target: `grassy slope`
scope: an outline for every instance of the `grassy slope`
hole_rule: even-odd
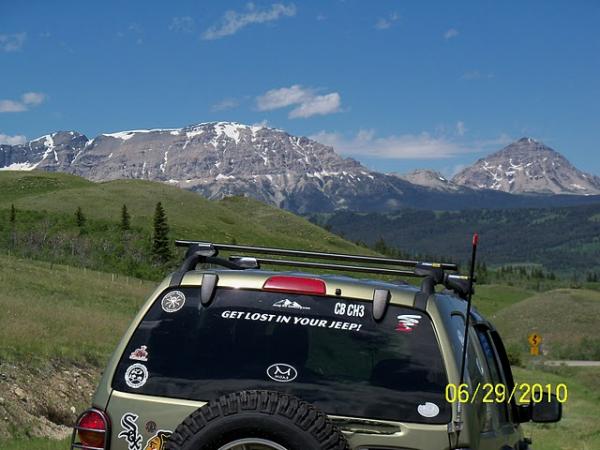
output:
[[[524,424],[525,435],[533,438],[533,448],[547,450],[593,450],[600,449],[600,368],[579,368],[559,367],[550,372],[546,369],[545,371],[517,368],[514,371],[516,381],[522,383],[540,383],[544,385],[549,383],[553,386],[564,382],[568,388],[568,400],[563,406],[563,419],[557,424]]]
[[[161,201],[166,211],[173,236],[184,238],[229,241],[234,238],[240,243],[257,243],[265,245],[285,245],[289,247],[316,248],[336,250],[356,251],[358,247],[293,214],[264,204],[253,199],[236,197],[218,201],[210,201],[194,193],[160,183],[132,180],[121,180],[98,184],[88,182],[80,178],[60,174],[0,172],[0,190],[3,194],[0,200],[0,208],[8,209],[13,202],[17,209],[59,213],[72,216],[77,206],[81,206],[88,219],[115,222],[119,221],[122,204],[126,203],[132,218],[132,225],[150,230],[156,202]],[[22,188],[12,188],[5,197],[4,190],[5,185],[18,185]]]
[[[516,287],[497,284],[484,285],[476,286],[475,290],[474,303],[479,312],[489,319],[494,320],[495,314],[500,311],[533,295],[533,291],[520,287]]]
[[[133,316],[153,288],[155,284],[125,277],[115,279],[109,274],[65,266],[52,266],[48,263],[20,260],[12,257],[0,256],[0,324],[0,360],[30,361],[56,359],[91,363],[99,367],[104,363]]]
[[[550,357],[566,359],[595,359],[600,357],[598,334],[600,311],[600,292],[582,289],[559,289],[535,295],[502,310],[495,314],[492,319],[506,342],[510,345],[516,345],[523,351],[528,351],[527,337],[530,332],[535,331],[542,334],[544,350]],[[587,343],[583,349],[581,343],[584,338]]]

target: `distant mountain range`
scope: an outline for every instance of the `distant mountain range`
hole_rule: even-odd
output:
[[[63,131],[50,134],[21,145],[0,145],[0,170],[40,170],[64,172],[79,175],[94,181],[105,181],[117,179],[143,179],[163,182],[197,192],[208,198],[215,199],[233,195],[247,195],[268,203],[299,213],[328,212],[336,210],[385,211],[408,207],[428,209],[446,209],[556,206],[600,202],[600,179],[577,170],[558,153],[528,138],[522,139],[497,153],[479,161],[450,180],[428,170],[402,176],[371,171],[355,160],[341,157],[330,147],[304,137],[296,137],[278,129],[227,122],[213,122],[173,129],[134,130],[103,134],[91,139],[75,131]]]

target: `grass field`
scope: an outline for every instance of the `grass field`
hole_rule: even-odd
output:
[[[514,370],[516,382],[550,384],[555,386],[559,383],[567,383],[569,396],[568,400],[563,406],[563,417],[561,421],[555,424],[525,424],[524,428],[526,436],[533,438],[533,448],[547,450],[596,450],[600,448],[600,368],[595,367],[584,368],[559,367],[554,369],[537,370],[518,368]]]
[[[548,358],[561,359],[582,359],[593,360],[600,359],[600,337],[598,333],[600,326],[600,292],[583,289],[558,289],[551,291],[539,293],[505,308],[492,315],[492,320],[509,346],[517,347],[524,353],[528,352],[527,336],[531,332],[540,333],[543,339],[543,352]]]
[[[34,261],[27,261],[0,255],[0,311],[0,343],[0,360],[29,361],[56,359],[103,365],[133,316],[155,284],[123,277],[114,279],[110,274]]]
[[[27,439],[24,438],[20,439],[16,439],[8,441],[0,441],[0,443],[2,450],[68,450],[70,447],[70,439],[60,441],[48,439]]]

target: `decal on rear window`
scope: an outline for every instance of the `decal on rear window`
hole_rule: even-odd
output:
[[[145,384],[148,379],[148,371],[146,367],[142,364],[137,363],[130,366],[125,373],[125,380],[127,385],[133,389],[137,389],[141,387]]]
[[[173,313],[178,311],[184,306],[186,299],[185,295],[180,291],[171,291],[162,298],[161,304],[163,311],[169,313]]]
[[[418,325],[422,317],[421,315],[403,314],[405,315],[397,315],[398,324],[396,326],[395,330],[399,332],[407,333],[412,332],[414,328]]]
[[[298,371],[292,366],[288,364],[284,363],[279,363],[271,365],[267,369],[267,374],[272,380],[283,383],[287,383],[295,380],[298,375]]]

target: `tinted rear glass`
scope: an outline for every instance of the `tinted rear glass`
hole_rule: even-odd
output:
[[[371,303],[347,299],[231,289],[219,289],[212,304],[207,308],[200,306],[198,288],[183,288],[166,292],[156,301],[134,334],[119,364],[113,380],[113,387],[120,391],[194,400],[208,401],[230,392],[252,389],[276,390],[294,395],[312,403],[329,414],[387,420],[429,423],[448,423],[451,411],[443,397],[447,380],[437,340],[430,319],[423,312],[391,305],[382,323],[376,323],[371,316]]]

